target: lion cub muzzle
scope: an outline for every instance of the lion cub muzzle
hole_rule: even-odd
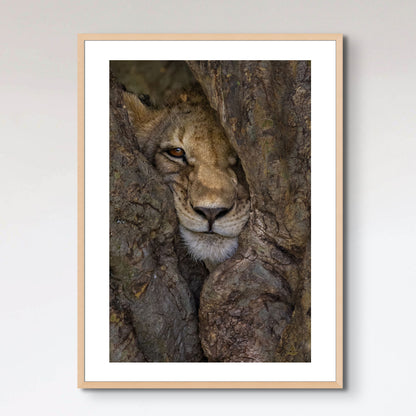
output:
[[[236,182],[235,178],[224,173],[221,169],[210,166],[201,166],[196,168],[191,177],[193,179],[190,184],[188,192],[192,208],[196,213],[207,221],[207,228],[206,232],[213,233],[213,225],[215,221],[227,215],[231,210],[234,204],[236,196]]]

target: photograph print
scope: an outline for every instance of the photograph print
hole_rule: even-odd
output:
[[[109,65],[110,97],[110,212],[109,216],[110,250],[109,362],[235,362],[240,363],[311,362],[311,60],[111,61]]]

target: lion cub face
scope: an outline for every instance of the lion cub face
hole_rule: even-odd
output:
[[[204,261],[216,265],[233,255],[238,245],[238,236],[248,220],[250,205],[247,191],[241,182],[241,175],[237,175],[237,156],[228,141],[212,110],[200,101],[194,102],[184,102],[163,110],[148,110],[134,95],[125,93],[124,97],[130,120],[135,128],[141,150],[150,158],[173,192],[175,208],[179,220],[181,235],[189,251],[195,259]]]

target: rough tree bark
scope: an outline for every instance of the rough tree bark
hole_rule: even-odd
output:
[[[159,175],[139,151],[123,105],[120,86],[112,76],[110,82],[110,262],[110,361],[200,361],[203,357],[198,335],[198,325],[196,304],[188,284],[178,270],[177,259],[181,254],[176,254],[174,242],[177,231],[177,222],[171,193],[163,183]]]
[[[188,64],[219,118],[232,145],[239,155],[250,192],[252,210],[249,222],[241,237],[238,252],[208,276],[205,268],[190,261],[176,237],[177,225],[170,191],[165,187],[157,173],[137,149],[125,110],[122,106],[120,86],[111,78],[110,139],[110,191],[111,195],[110,220],[111,303],[110,354],[113,361],[310,361],[310,317],[311,313],[310,270],[310,63],[303,61],[201,61]]]
[[[310,144],[310,63],[305,61],[194,61],[188,63],[219,117],[231,143],[239,155],[250,191],[252,212],[249,224],[242,236],[237,254],[219,267],[208,278],[203,287],[199,312],[201,339],[204,351],[210,361],[310,361]]]

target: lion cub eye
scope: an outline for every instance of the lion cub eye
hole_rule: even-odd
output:
[[[181,148],[173,148],[168,150],[167,151],[167,152],[170,156],[178,158],[181,158],[185,156],[185,151]]]

